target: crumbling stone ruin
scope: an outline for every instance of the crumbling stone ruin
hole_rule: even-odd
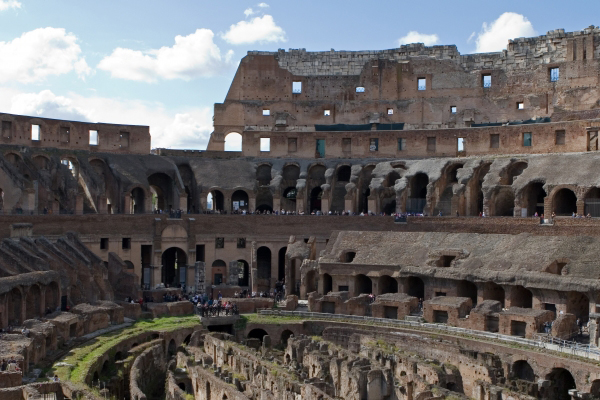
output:
[[[224,102],[214,106],[214,128],[207,150],[151,149],[150,127],[76,122],[0,113],[0,360],[12,361],[0,372],[0,399],[223,399],[490,400],[567,400],[600,398],[599,222],[600,213],[599,92],[600,29],[593,26],[577,32],[551,31],[541,37],[512,39],[504,52],[460,55],[455,46],[408,45],[386,51],[304,51],[250,52],[242,59]],[[204,313],[195,305],[220,300],[237,308]],[[223,151],[232,134],[242,135],[239,151]]]

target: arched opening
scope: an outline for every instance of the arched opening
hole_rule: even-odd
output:
[[[219,210],[219,212],[224,210],[224,196],[222,192],[218,190],[211,190],[207,196],[207,209],[215,212]]]
[[[23,322],[22,309],[22,296],[21,292],[18,288],[14,288],[9,292],[7,301],[8,313],[8,323],[14,326],[18,326]]]
[[[183,391],[185,392],[186,390],[186,386],[184,382],[180,382],[179,384],[178,382],[178,387]]]
[[[376,165],[368,165],[363,168],[360,174],[358,188],[359,192],[358,197],[358,213],[368,213],[368,199],[371,193],[370,188],[370,183],[372,179],[372,173]]]
[[[512,188],[501,188],[495,196],[494,211],[494,216],[505,216],[510,217],[514,216],[514,209],[515,199],[514,192]]]
[[[48,168],[49,160],[45,156],[39,155],[32,158],[32,161],[36,168],[40,170],[47,170]]]
[[[162,283],[169,287],[178,287],[186,284],[187,260],[187,255],[182,249],[175,247],[171,247],[163,252],[162,257]]]
[[[259,186],[269,186],[272,178],[272,169],[271,165],[267,164],[262,164],[257,167],[256,174],[256,179]]]
[[[224,149],[226,151],[232,151],[241,152],[242,150],[243,141],[242,139],[242,135],[236,132],[231,132],[225,136],[225,140]]]
[[[511,307],[532,308],[532,303],[533,297],[532,292],[522,286],[514,286],[511,290]]]
[[[311,270],[306,273],[305,281],[306,293],[307,295],[312,292],[314,292],[318,290],[318,275],[316,271],[315,270]]]
[[[466,297],[471,299],[474,307],[477,303],[477,286],[472,282],[466,280],[462,280],[458,282],[457,289],[457,293],[459,297]]]
[[[592,217],[600,217],[600,188],[594,187],[587,192],[585,196],[585,215],[589,215]]]
[[[223,260],[217,259],[219,260],[215,260],[212,264],[212,277],[213,285],[220,285],[225,283],[226,271],[226,264]]]
[[[287,344],[290,337],[293,336],[293,332],[291,330],[287,329],[283,331],[281,335],[281,345],[282,343],[283,347],[287,347]]]
[[[343,253],[342,257],[342,261],[345,263],[351,263],[354,259],[356,256],[356,252],[354,251],[347,251]]]
[[[567,292],[567,313],[572,313],[584,323],[587,323],[589,316],[589,305],[590,301],[587,295],[583,293],[572,291]]]
[[[527,361],[523,360],[517,360],[512,366],[511,372],[514,379],[518,379],[533,382],[535,381],[535,374],[532,367]]]
[[[337,181],[340,182],[349,182],[351,177],[351,167],[348,165],[343,165],[338,168],[337,175]]]
[[[407,294],[411,296],[416,297],[423,300],[425,291],[424,288],[424,283],[422,279],[417,277],[408,277],[406,284]]]
[[[175,355],[176,353],[176,344],[174,339],[171,339],[168,345],[168,356],[171,357]]]
[[[359,296],[361,294],[372,294],[372,280],[364,274],[360,274],[355,277],[355,296]]]
[[[591,389],[590,390],[590,394],[591,394],[593,398],[600,398],[600,379],[595,379],[597,380],[592,381]]]
[[[41,316],[41,292],[39,286],[34,284],[29,289],[26,299],[26,319],[32,319],[37,318]]]
[[[477,168],[473,178],[469,180],[468,187],[469,185],[470,193],[468,200],[468,207],[467,214],[473,216],[483,212],[483,207],[484,197],[482,189],[483,182],[491,167],[491,163],[487,162],[482,164]]]
[[[93,382],[99,382],[99,375],[97,371],[95,371],[93,375]]]
[[[410,184],[410,194],[407,200],[406,207],[406,211],[409,213],[423,213],[426,205],[427,187],[429,180],[428,176],[423,173],[418,173],[411,179]]]
[[[238,261],[239,274],[238,275],[238,286],[243,286],[241,287],[249,286],[249,274],[250,276],[249,266],[248,262],[242,259],[236,261]]]
[[[321,203],[323,192],[323,190],[319,187],[315,187],[311,190],[310,199],[310,210],[311,214],[312,212],[321,211]]]
[[[141,214],[145,212],[145,194],[143,188],[135,187],[131,192],[131,205],[130,209],[132,214]]]
[[[265,330],[258,328],[254,329],[253,329],[249,332],[247,337],[250,338],[259,339],[261,342],[262,343],[264,336],[268,335],[268,334]]]
[[[272,169],[271,165],[267,164],[262,164],[257,167],[256,176],[257,185],[256,194],[256,211],[263,213],[267,211],[272,213],[273,209],[273,196],[270,188],[270,184],[272,177]]]
[[[571,398],[568,391],[572,389],[576,389],[575,381],[571,373],[567,370],[563,368],[553,368],[550,373],[546,376],[546,380],[550,380],[550,386],[547,390],[548,400],[570,400]]]
[[[231,201],[232,202],[231,207],[232,211],[241,211],[243,210],[248,211],[249,209],[248,199],[248,195],[245,191],[241,190],[237,190],[232,194]]]
[[[457,174],[458,169],[463,167],[463,164],[451,164],[447,170],[447,183],[450,184],[458,183],[458,179]]]
[[[45,304],[46,308],[52,312],[57,311],[59,304],[59,297],[60,293],[58,284],[55,282],[51,282],[46,286],[45,295]]]
[[[120,360],[124,359],[123,355],[121,351],[117,351],[119,352],[116,352],[114,357],[115,361],[115,362]]]
[[[346,186],[349,182],[351,177],[351,167],[348,165],[340,165],[337,170],[334,183],[331,189],[331,203],[330,210],[333,212],[340,212],[344,211],[345,205]]]
[[[563,215],[561,216],[571,215],[577,212],[577,198],[575,194],[571,189],[563,188],[557,192],[554,196],[553,201],[553,211],[558,216]]]
[[[333,284],[331,275],[330,275],[326,273],[324,274],[323,275],[323,294],[327,294],[332,291],[333,291]]]
[[[79,165],[76,159],[74,158],[61,158],[61,165],[62,165],[68,169],[74,178],[78,178],[79,170]]]
[[[505,292],[502,286],[490,281],[485,283],[484,288],[484,292],[483,296],[484,300],[492,300],[499,301],[504,309],[505,303]]]
[[[105,360],[101,369],[101,375],[106,378],[109,372],[109,361],[107,360]]]
[[[281,206],[283,210],[288,211],[296,211],[296,198],[297,194],[296,185],[299,178],[300,173],[300,169],[297,165],[289,164],[284,167],[282,173],[282,179],[280,187],[282,188]]]
[[[156,173],[148,176],[148,181],[152,194],[152,198],[153,210],[157,210],[170,211],[174,206],[174,186],[172,178],[164,173]]]
[[[527,185],[523,192],[523,205],[527,210],[527,216],[533,216],[537,212],[539,216],[544,213],[544,200],[546,196],[546,193],[543,187],[545,183],[539,182],[532,182]]]
[[[507,169],[505,176],[500,179],[500,185],[513,185],[515,178],[522,174],[523,171],[528,167],[528,163],[524,161],[519,161],[510,165]]]
[[[187,344],[188,346],[191,340],[191,335],[192,334],[188,335],[184,338],[183,344],[187,346]]]
[[[262,246],[257,249],[256,258],[257,256],[257,271],[259,279],[267,280],[265,284],[269,287],[270,283],[271,275],[271,251],[267,246]]]
[[[391,277],[387,275],[384,275],[379,278],[379,294],[394,293],[398,293],[398,283],[396,279]]]
[[[187,199],[187,207],[186,211],[190,213],[197,213],[200,207],[199,200],[198,186],[196,180],[195,175],[191,168],[188,164],[178,165],[178,170],[182,180]]]
[[[278,281],[283,281],[285,277],[285,255],[287,251],[287,247],[283,247],[279,250],[278,255]]]

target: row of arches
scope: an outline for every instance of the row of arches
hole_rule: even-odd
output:
[[[58,283],[53,281],[46,285],[42,284],[33,284],[29,286],[18,286],[13,288],[8,292],[3,295],[2,303],[4,304],[5,315],[0,314],[0,327],[5,327],[9,325],[18,326],[22,324],[24,320],[43,317],[48,309],[53,312],[56,311],[60,304],[60,289]]]

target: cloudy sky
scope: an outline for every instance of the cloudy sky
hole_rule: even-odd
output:
[[[284,0],[272,0],[266,3],[238,0],[178,0],[174,1],[136,0],[104,0],[95,2],[76,0],[0,0],[0,112],[85,121],[150,125],[153,147],[205,149],[212,127],[212,105],[223,101],[239,61],[248,50],[276,50],[280,48],[305,48],[310,51],[388,49],[405,43],[456,44],[461,54],[503,50],[509,38],[539,35],[556,28],[572,31],[599,24],[600,0],[561,2],[553,0],[453,1],[433,1]]]

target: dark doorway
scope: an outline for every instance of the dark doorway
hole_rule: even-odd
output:
[[[185,277],[187,262],[187,257],[185,252],[181,248],[172,247],[163,252],[162,259],[162,283],[171,287],[177,287],[182,284],[186,284],[186,277]]]

